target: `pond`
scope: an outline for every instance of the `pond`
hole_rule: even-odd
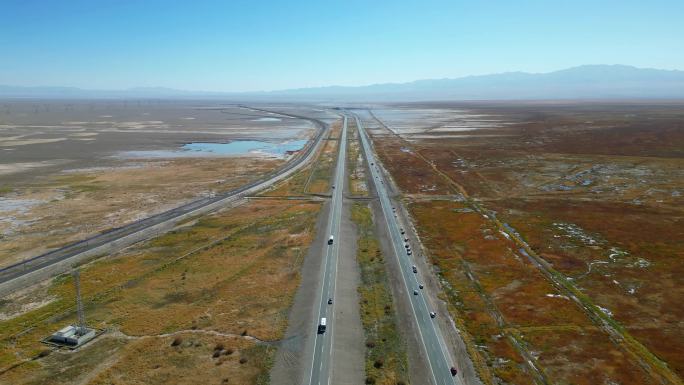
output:
[[[282,157],[289,151],[297,151],[302,149],[308,140],[294,140],[276,143],[254,140],[237,140],[226,143],[204,142],[194,142],[185,144],[177,150],[161,150],[125,151],[119,155],[126,158],[167,158],[190,157],[231,156],[236,156],[252,154],[259,154],[278,157]]]

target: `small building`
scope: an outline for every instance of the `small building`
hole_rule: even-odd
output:
[[[85,327],[81,327],[73,325],[69,325],[52,334],[46,341],[46,342],[62,346],[73,347],[77,347],[82,345],[91,340],[97,336],[97,330]]]

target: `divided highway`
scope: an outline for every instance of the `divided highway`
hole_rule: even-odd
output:
[[[12,281],[22,278],[29,280],[33,279],[32,274],[47,270],[55,265],[127,237],[132,237],[152,227],[178,219],[189,215],[202,214],[224,205],[238,200],[247,195],[268,187],[274,183],[286,178],[312,159],[324,136],[327,131],[327,124],[317,119],[274,111],[267,111],[283,116],[311,121],[319,130],[313,140],[309,142],[305,148],[290,161],[280,168],[255,181],[236,189],[211,197],[203,198],[181,206],[120,227],[112,229],[84,240],[63,247],[4,268],[0,269],[0,292],[14,290]],[[41,275],[40,279],[48,278]]]
[[[403,282],[417,328],[421,345],[431,373],[431,382],[435,385],[462,384],[460,377],[452,377],[450,370],[453,362],[437,324],[430,316],[430,312],[434,310],[430,307],[425,299],[423,292],[419,287],[417,276],[414,272],[414,264],[404,245],[404,237],[401,233],[401,229],[395,218],[392,205],[386,187],[386,183],[374,157],[369,140],[360,120],[355,117],[363,149],[371,174],[370,178],[372,179],[380,201],[384,219],[388,228],[394,253],[399,263]]]
[[[332,236],[332,245],[329,240],[325,245],[323,268],[323,275],[318,308],[316,314],[316,324],[312,326],[311,332],[317,332],[313,340],[313,356],[311,360],[311,367],[309,373],[309,385],[317,385],[330,384],[335,325],[335,291],[339,251],[341,241],[339,236],[342,213],[343,194],[345,178],[346,140],[347,130],[347,119],[345,115],[339,140],[337,164],[335,174],[329,218],[326,235],[328,237]],[[325,331],[319,331],[322,317],[326,319]],[[331,298],[333,303],[328,303]]]

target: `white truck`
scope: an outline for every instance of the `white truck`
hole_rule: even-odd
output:
[[[333,234],[332,236],[331,234],[328,241],[328,245],[332,245],[334,240]]]
[[[326,331],[327,321],[325,317],[322,317],[318,326],[318,334],[322,334]]]

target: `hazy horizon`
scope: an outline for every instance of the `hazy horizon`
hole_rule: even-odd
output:
[[[143,90],[160,90],[179,91],[197,93],[207,92],[208,93],[259,93],[264,92],[269,93],[274,92],[304,90],[320,88],[360,88],[376,86],[395,85],[401,85],[415,83],[425,81],[456,80],[513,74],[536,75],[546,75],[564,71],[593,67],[620,67],[641,70],[649,70],[679,72],[684,72],[684,70],[680,69],[642,68],[625,64],[587,64],[569,68],[560,68],[556,70],[545,72],[509,71],[494,73],[465,75],[457,77],[433,78],[425,78],[408,80],[404,82],[397,82],[371,83],[355,85],[330,84],[308,87],[295,87],[284,89],[256,90],[252,91],[237,91],[228,89],[219,90],[182,89],[163,86],[135,86],[123,88],[116,88],[100,89],[80,87],[65,85],[37,85],[31,86],[4,84],[0,84],[0,86],[7,86],[21,88],[73,88],[85,91],[120,91]]]

